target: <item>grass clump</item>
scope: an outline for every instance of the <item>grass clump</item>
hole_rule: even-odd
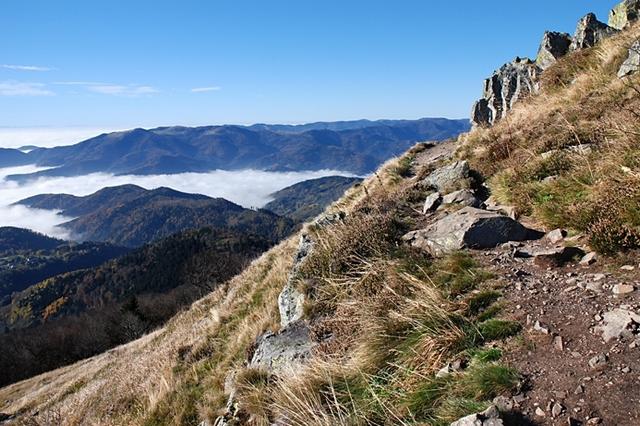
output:
[[[498,319],[489,319],[477,325],[478,332],[484,341],[502,340],[515,335],[521,331],[522,327],[519,323],[513,321]]]

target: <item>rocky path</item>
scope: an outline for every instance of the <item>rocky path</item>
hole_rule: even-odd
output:
[[[510,243],[499,249],[475,253],[475,257],[504,281],[505,314],[520,322],[525,327],[522,337],[506,351],[506,360],[520,371],[526,378],[526,389],[512,400],[513,405],[538,424],[559,425],[640,425],[640,341],[636,339],[639,318],[629,313],[640,312],[640,277],[637,264],[620,267],[602,259],[590,266],[569,263],[561,267],[537,266],[533,258],[518,258],[518,250],[537,250],[556,245],[544,240],[516,244]],[[565,245],[567,241],[560,241],[557,245]]]
[[[503,316],[518,321],[523,327],[522,334],[506,344],[504,360],[524,375],[524,386],[520,394],[497,401],[502,411],[513,410],[522,414],[535,425],[640,425],[640,314],[640,283],[640,260],[630,256],[625,261],[587,256],[578,247],[588,250],[581,236],[566,238],[564,232],[556,230],[539,239],[506,243],[496,248],[469,251],[485,269],[494,273],[501,285]],[[464,210],[451,213],[436,207],[416,220],[425,235],[408,234],[408,240],[415,246],[434,252],[434,222],[444,223],[443,218],[452,218]],[[455,149],[453,143],[445,143],[417,154],[414,163],[417,170],[451,157]],[[519,221],[531,228],[541,229],[525,217]]]

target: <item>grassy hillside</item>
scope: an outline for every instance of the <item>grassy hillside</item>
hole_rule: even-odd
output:
[[[640,26],[636,26],[591,48],[568,55],[542,74],[542,92],[518,104],[506,118],[493,127],[474,131],[461,137],[461,156],[471,159],[472,165],[490,179],[489,184],[495,196],[503,203],[515,205],[522,214],[530,215],[550,228],[565,227],[587,234],[594,249],[607,254],[640,247],[640,173],[640,78],[638,74],[620,80],[616,75],[633,41],[640,37]]]

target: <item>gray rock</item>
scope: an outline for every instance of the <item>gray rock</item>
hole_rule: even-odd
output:
[[[494,122],[493,117],[493,111],[489,107],[489,101],[483,98],[478,100],[473,104],[472,108],[471,117],[471,121],[475,126],[484,125],[488,125]]]
[[[305,298],[303,294],[296,288],[296,276],[299,268],[310,253],[313,247],[313,242],[308,235],[303,234],[300,239],[299,246],[294,258],[294,263],[287,282],[278,297],[278,305],[280,314],[281,326],[285,327],[289,324],[303,317],[303,310]]]
[[[612,9],[609,14],[608,25],[619,30],[621,30],[625,28],[640,17],[640,0],[624,0]]]
[[[620,68],[617,75],[621,78],[631,75],[637,72],[640,68],[640,40],[638,40],[633,43],[629,49],[627,59],[623,63]]]
[[[554,244],[561,243],[559,242],[563,241],[567,234],[566,230],[560,229],[555,229],[546,234],[545,238],[549,241]]]
[[[573,51],[588,48],[594,46],[604,39],[618,32],[619,31],[599,21],[594,13],[589,13],[579,21],[570,48]]]
[[[427,196],[423,208],[423,214],[426,214],[435,210],[440,204],[442,200],[442,196],[439,192],[435,192]]]
[[[254,367],[263,368],[271,372],[280,372],[308,358],[313,347],[308,326],[302,321],[298,321],[291,324],[277,333],[268,332],[259,337],[256,343],[256,349],[250,362],[249,366]]]
[[[572,40],[571,36],[566,33],[546,31],[548,32],[545,32],[537,54],[536,63],[543,71],[555,63],[560,58],[566,55],[569,51]]]
[[[565,409],[560,403],[556,402],[555,402],[552,407],[551,412],[553,418],[560,416]]]
[[[638,326],[640,326],[640,315],[625,309],[617,308],[608,312],[603,315],[603,325],[596,329],[602,332],[602,337],[606,343],[619,338],[633,338],[638,332]]]
[[[625,284],[617,284],[613,286],[612,290],[613,294],[619,295],[623,295],[631,293],[635,291],[635,289],[633,285]]]
[[[468,187],[470,183],[470,170],[468,162],[466,161],[457,161],[442,167],[434,171],[422,181],[423,185],[433,188],[442,194],[446,194],[457,189]]]
[[[456,212],[450,214],[424,229],[408,233],[402,239],[413,246],[424,250],[435,256],[440,256],[466,247],[479,249],[495,247],[509,241],[522,241],[531,237],[531,232],[515,220],[496,213],[470,207],[466,207]]]
[[[493,399],[493,404],[497,407],[500,412],[509,412],[513,410],[514,406],[514,401],[511,399],[504,396],[498,396]]]
[[[496,406],[492,406],[483,412],[470,415],[456,421],[449,426],[503,426],[504,424],[503,420],[500,418],[500,414]]]
[[[482,206],[482,201],[475,197],[474,192],[468,189],[464,189],[455,191],[447,195],[442,198],[442,204],[456,204],[464,206],[474,207],[478,208]]]
[[[591,358],[588,363],[591,368],[595,370],[599,370],[604,368],[607,364],[607,357],[605,354],[601,353]]]
[[[558,267],[577,258],[582,258],[585,254],[582,249],[575,247],[559,247],[551,249],[535,252],[533,255],[535,265],[543,267]]]
[[[332,225],[341,221],[346,217],[345,213],[341,211],[333,213],[327,213],[323,214],[317,218],[314,222],[315,225],[322,227],[326,227]]]
[[[594,252],[589,252],[581,259],[579,263],[583,266],[587,266],[591,265],[597,261],[597,254]]]
[[[477,126],[493,125],[509,112],[516,102],[529,94],[538,92],[539,88],[538,78],[542,70],[535,62],[527,58],[518,58],[513,61],[504,65],[489,78],[485,80],[482,99],[475,104],[472,113],[472,123]]]

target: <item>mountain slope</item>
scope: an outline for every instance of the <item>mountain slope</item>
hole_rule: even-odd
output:
[[[442,140],[468,130],[469,120],[424,119],[413,121],[376,122],[372,125],[362,124],[355,128],[348,125],[336,126],[345,130],[333,131],[330,125],[310,125],[306,131],[273,131],[271,126],[246,127],[236,126],[214,126],[193,128],[181,127],[165,127],[148,130],[140,129],[101,135],[75,145],[46,149],[36,149],[25,155],[29,163],[56,168],[27,175],[12,176],[12,180],[40,176],[70,176],[96,172],[105,172],[117,174],[158,174],[188,172],[203,172],[215,169],[232,170],[251,169],[289,171],[332,169],[362,174],[370,172],[387,159],[401,153],[416,142],[429,139]]]
[[[126,253],[129,249],[104,243],[86,243],[78,244],[50,238],[24,229],[3,227],[0,230],[0,307],[10,303],[12,293],[21,291],[32,285],[55,275],[80,269],[94,267]]]
[[[35,196],[18,202],[27,206],[48,209],[61,209],[63,214],[79,217],[60,226],[71,231],[79,239],[89,241],[102,241],[132,247],[136,247],[187,229],[195,229],[207,226],[257,234],[276,241],[287,235],[293,230],[294,224],[290,219],[282,218],[270,212],[249,210],[221,198],[214,199],[203,195],[182,193],[168,188],[148,190],[132,185],[106,188],[85,197],[76,197],[63,194],[51,194]]]
[[[0,253],[12,251],[31,250],[49,250],[65,243],[64,241],[25,229],[13,227],[0,227]]]
[[[272,194],[273,200],[264,206],[264,209],[271,211],[281,216],[286,216],[298,222],[305,222],[320,214],[329,205],[340,198],[349,188],[363,180],[360,178],[353,178],[337,176],[331,176],[306,181],[298,183],[283,189]]]
[[[0,343],[4,349],[0,355],[0,383],[5,384],[99,353],[119,344],[125,343],[162,324],[182,307],[215,288],[243,269],[249,261],[268,249],[272,243],[259,236],[205,228],[200,230],[183,232],[133,251],[126,255],[93,268],[68,273],[49,278],[12,296],[10,304],[0,307]]]

